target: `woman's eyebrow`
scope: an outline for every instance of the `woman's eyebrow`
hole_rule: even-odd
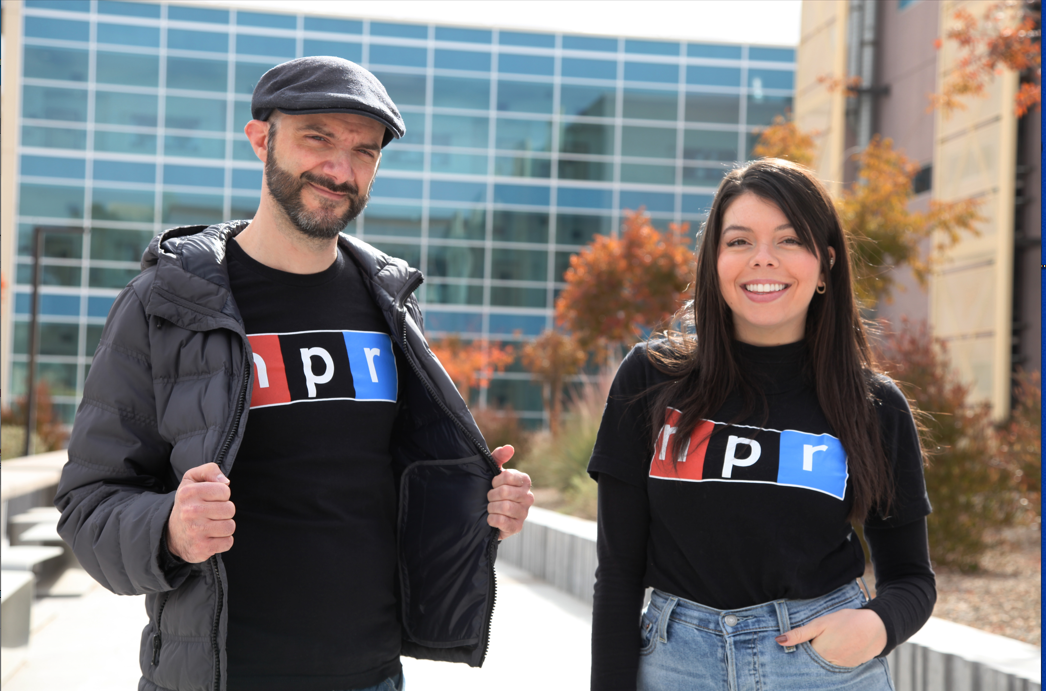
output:
[[[731,224],[722,230],[723,233],[733,230],[747,232],[753,232],[750,227],[739,224]],[[780,225],[773,229],[775,233],[782,230],[795,229],[791,223],[786,223]]]

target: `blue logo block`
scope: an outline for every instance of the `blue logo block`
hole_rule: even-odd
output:
[[[840,499],[844,499],[848,471],[846,454],[839,440],[830,434],[814,435],[788,430],[781,432],[778,478],[778,484],[807,488],[822,492]]]
[[[351,331],[342,331],[344,338],[357,400],[396,401],[398,388],[396,363],[391,340],[387,334],[375,332]]]

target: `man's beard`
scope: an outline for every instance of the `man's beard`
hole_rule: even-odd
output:
[[[331,179],[306,171],[296,178],[279,166],[274,149],[274,137],[270,136],[265,167],[266,183],[272,197],[299,231],[310,238],[327,240],[335,237],[362,212],[368,203],[370,188],[361,195],[357,185],[347,182],[337,184]],[[338,214],[337,209],[341,201],[322,199],[318,210],[312,211],[306,208],[302,198],[302,190],[308,182],[337,193],[345,194],[349,204],[345,211]]]

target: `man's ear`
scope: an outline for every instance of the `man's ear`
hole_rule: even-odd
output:
[[[268,144],[268,138],[271,127],[271,123],[267,121],[262,121],[254,119],[248,122],[245,127],[244,131],[256,155],[263,163],[267,162]]]

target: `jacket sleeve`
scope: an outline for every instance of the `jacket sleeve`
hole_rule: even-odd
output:
[[[151,362],[148,318],[134,286],[143,282],[143,275],[119,295],[113,306],[94,357],[74,423],[69,446],[69,459],[63,470],[54,504],[61,510],[59,533],[91,576],[112,592],[129,596],[173,590],[187,577],[191,567],[185,564],[160,559],[164,529],[173,506],[177,480],[170,466],[171,444],[160,433],[157,422]]]

